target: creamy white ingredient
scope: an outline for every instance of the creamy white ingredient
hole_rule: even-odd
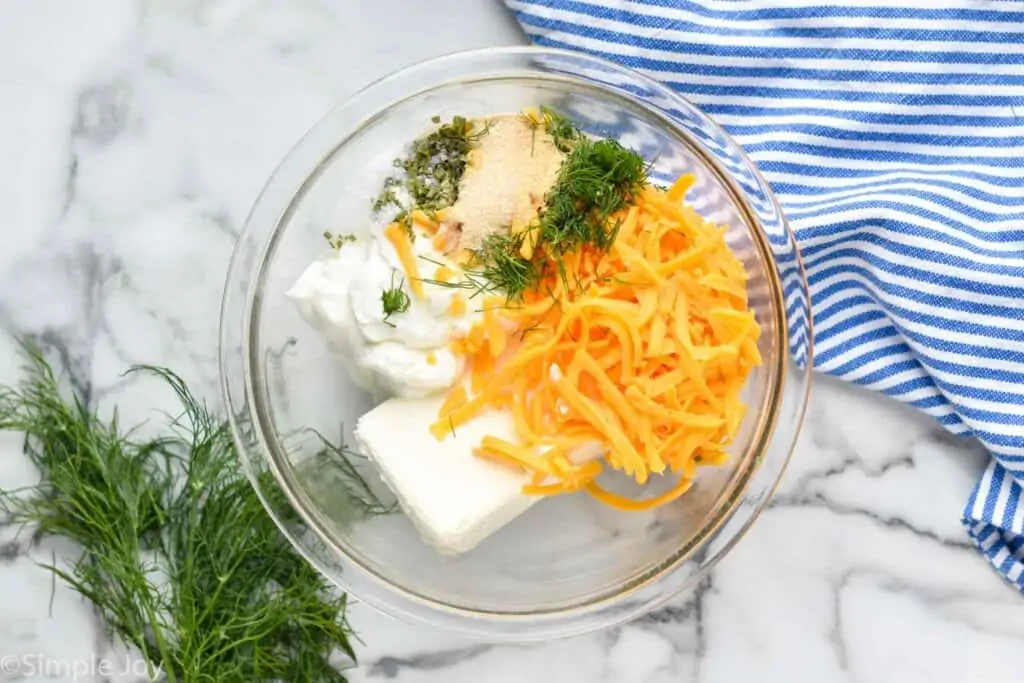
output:
[[[287,294],[298,306],[301,315],[312,327],[324,333],[331,347],[342,359],[354,382],[380,396],[420,397],[441,391],[453,385],[462,373],[464,363],[448,349],[448,342],[456,332],[466,333],[479,315],[470,309],[461,318],[447,314],[453,294],[459,290],[424,283],[424,298],[420,299],[411,291],[394,248],[381,235],[365,241],[344,244],[333,256],[310,265]],[[386,316],[380,299],[383,291],[401,285],[411,299],[409,311]],[[429,236],[421,236],[413,242],[416,254],[444,263],[444,257],[433,250]],[[421,275],[429,279],[436,266],[421,259]]]
[[[476,457],[473,452],[485,435],[517,442],[513,419],[509,412],[487,412],[457,428],[442,441],[437,441],[428,429],[436,421],[445,396],[434,396],[421,399],[390,399],[361,417],[356,425],[355,438],[361,452],[374,462],[385,482],[395,494],[404,510],[426,541],[444,553],[460,553],[470,550],[525,511],[541,498],[522,494],[522,488],[529,480],[529,476]],[[570,458],[575,464],[601,457],[605,449],[595,442],[580,447]]]
[[[386,484],[392,489],[406,514],[429,543],[442,552],[457,553],[468,551],[530,507],[538,498],[522,495],[521,489],[528,481],[527,475],[518,475],[509,469],[480,459],[472,453],[486,434],[514,440],[515,433],[512,417],[508,413],[489,412],[455,430],[455,435],[438,442],[429,431],[444,401],[443,396],[412,400],[390,399],[361,417],[356,425],[355,438],[361,451],[374,462]]]

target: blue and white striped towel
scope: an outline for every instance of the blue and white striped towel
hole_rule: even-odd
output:
[[[1006,578],[1024,591],[1024,3],[951,0],[761,0],[742,2],[712,0],[505,0],[531,38],[540,45],[583,50],[640,70],[670,85],[724,125],[758,163],[786,209],[800,244],[811,283],[817,369],[900,399],[932,415],[953,433],[978,437],[995,457],[967,504],[963,523],[981,551]]]

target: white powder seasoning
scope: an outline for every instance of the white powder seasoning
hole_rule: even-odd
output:
[[[489,129],[469,155],[466,169],[460,183],[458,201],[448,210],[443,227],[449,235],[448,243],[451,249],[477,249],[488,235],[497,232],[508,232],[510,228],[523,228],[536,216],[545,196],[554,183],[564,158],[542,126],[534,127],[520,115],[505,115],[488,119]],[[475,126],[486,125],[481,121],[474,121]]]

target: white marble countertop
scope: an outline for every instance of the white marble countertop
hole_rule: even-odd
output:
[[[329,107],[379,75],[428,56],[472,47],[523,42],[521,32],[496,0],[0,0],[0,327],[0,383],[15,381],[18,362],[11,336],[31,334],[65,362],[78,389],[104,410],[119,403],[126,424],[145,417],[166,400],[120,374],[131,363],[150,362],[175,368],[197,389],[216,400],[216,332],[221,286],[234,239],[257,192],[286,149]],[[573,640],[523,647],[471,643],[395,622],[356,604],[350,615],[364,642],[352,681],[396,680],[400,683],[558,681],[562,683],[777,682],[839,683],[1007,682],[1024,680],[1018,654],[1024,642],[1024,603],[969,546],[959,524],[960,509],[985,460],[976,448],[946,436],[936,424],[892,403],[819,378],[800,445],[776,499],[742,543],[716,568],[700,590],[628,626]],[[0,654],[68,661],[111,656],[89,608],[59,584],[51,598],[51,576],[33,563],[42,550],[9,542],[0,549]],[[34,482],[16,437],[0,439],[0,488]],[[74,680],[66,671],[37,677],[4,670],[0,680]]]

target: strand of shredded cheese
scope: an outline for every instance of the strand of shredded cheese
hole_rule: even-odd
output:
[[[507,409],[512,413],[520,445],[485,437],[477,455],[533,474],[532,483],[523,490],[534,495],[550,495],[583,489],[602,502],[626,510],[648,509],[674,500],[688,489],[699,465],[721,465],[744,412],[740,394],[750,370],[761,362],[757,345],[760,329],[748,306],[744,268],[725,243],[722,229],[705,221],[681,200],[695,179],[684,174],[667,190],[648,187],[615,220],[621,221],[616,240],[607,254],[584,252],[565,256],[566,267],[577,277],[550,277],[517,308],[486,300],[483,321],[452,347],[467,356],[472,396],[461,386],[452,391],[431,431],[439,440],[486,409]],[[644,484],[654,475],[676,474],[679,480],[664,494],[639,501],[616,495],[595,482],[602,469],[599,463],[572,464],[567,454],[596,441],[607,449],[605,463]],[[402,239],[388,229],[394,244]]]
[[[400,223],[392,223],[385,230],[385,236],[396,250],[410,288],[415,295],[420,299],[424,297],[423,287],[416,256],[414,252],[408,231]]]

